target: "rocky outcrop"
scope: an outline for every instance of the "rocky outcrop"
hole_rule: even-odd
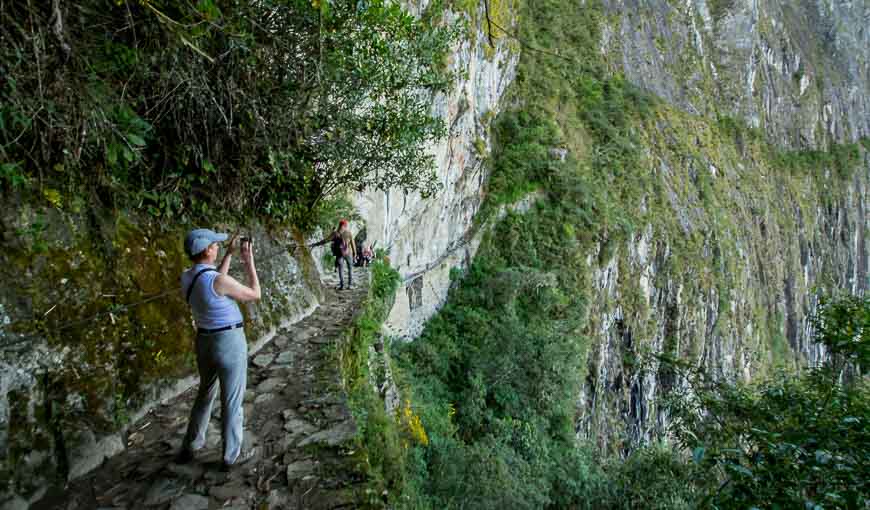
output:
[[[670,2],[666,0],[604,0],[608,20],[600,44],[614,71],[623,72],[629,80],[689,112],[708,116],[729,115],[744,119],[752,126],[763,129],[778,145],[794,147],[825,146],[831,141],[854,141],[870,135],[870,33],[865,28],[870,18],[870,7],[866,3],[841,0],[691,0],[684,2]]]
[[[367,242],[385,250],[404,279],[404,289],[400,289],[386,327],[388,334],[401,337],[413,337],[421,330],[423,323],[437,311],[446,299],[452,268],[465,266],[474,254],[476,243],[468,243],[473,235],[475,216],[483,201],[487,174],[486,159],[491,148],[489,132],[491,122],[499,112],[501,98],[514,76],[517,54],[506,37],[496,38],[492,49],[479,16],[447,11],[444,22],[450,24],[462,19],[472,24],[471,33],[459,40],[449,59],[449,69],[458,77],[450,92],[433,98],[433,111],[446,122],[449,135],[433,147],[441,189],[435,197],[427,198],[397,190],[369,192],[355,197],[355,205],[366,222]]]

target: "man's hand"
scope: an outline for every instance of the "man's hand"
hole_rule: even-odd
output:
[[[226,255],[232,255],[234,252],[237,242],[237,240],[239,236],[238,232],[237,232],[232,235],[232,236],[229,241],[226,248]]]
[[[241,244],[240,251],[241,249],[241,257],[242,261],[245,265],[252,268],[254,263],[253,258],[253,240],[247,240]]]

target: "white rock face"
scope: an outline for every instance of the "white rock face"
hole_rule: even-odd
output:
[[[498,112],[500,98],[514,77],[518,55],[510,50],[505,39],[497,40],[495,51],[489,51],[487,38],[481,31],[476,38],[462,37],[450,58],[450,67],[459,77],[449,94],[442,94],[433,99],[433,111],[445,121],[449,135],[431,149],[436,157],[437,173],[443,189],[433,198],[424,199],[418,194],[405,194],[400,191],[362,193],[355,197],[355,204],[367,224],[368,243],[377,242],[376,248],[386,248],[393,266],[402,274],[404,289],[399,291],[396,302],[386,325],[387,334],[405,338],[415,337],[422,328],[423,323],[437,311],[446,299],[451,268],[464,266],[473,256],[478,243],[473,241],[471,229],[474,218],[482,202],[487,173],[485,162],[490,150],[489,127]],[[447,13],[447,22],[457,15]]]
[[[727,2],[700,0],[670,2],[658,0],[604,0],[609,19],[602,28],[601,49],[613,63],[613,71],[623,73],[629,81],[690,112],[708,115],[727,114],[744,120],[751,126],[763,129],[779,145],[787,147],[826,147],[830,140],[855,141],[870,134],[870,97],[867,93],[870,64],[870,32],[866,28],[870,13],[870,3],[845,0],[785,1],[734,0]]]

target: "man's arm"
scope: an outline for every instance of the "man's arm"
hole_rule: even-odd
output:
[[[235,243],[238,236],[237,232],[231,238],[226,249],[226,252],[218,268],[218,272],[222,275],[228,275],[231,259],[235,247]]]
[[[316,243],[309,245],[309,248],[312,248],[320,246],[325,244],[333,240],[336,232],[331,232],[327,237],[320,241]]]
[[[245,302],[257,300],[261,299],[261,291],[257,273],[254,264],[252,242],[247,242],[242,245],[241,252],[242,260],[245,266],[248,282],[247,286],[239,282],[227,274],[223,274],[219,275],[215,278],[214,285],[215,292],[220,295],[226,295],[238,301]]]

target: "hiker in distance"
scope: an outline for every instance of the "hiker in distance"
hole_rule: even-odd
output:
[[[331,247],[331,253],[335,257],[335,261],[339,274],[339,278],[340,284],[337,290],[352,289],[352,265],[357,256],[357,252],[353,235],[350,230],[348,221],[345,218],[340,221],[337,229],[324,239],[311,245],[310,247],[316,247],[329,242]],[[345,287],[343,273],[342,262],[345,263],[348,275],[348,282]]]
[[[342,219],[339,223],[338,229],[333,235],[331,242],[331,248],[332,254],[336,257],[336,261],[338,268],[340,285],[338,290],[348,289],[352,289],[352,271],[353,261],[356,257],[356,248],[353,235],[350,230],[348,220]],[[347,285],[345,288],[342,267],[342,263],[346,264],[347,274]]]
[[[248,285],[244,285],[228,274],[230,263],[235,247],[237,235],[233,235],[219,266],[215,267],[220,244],[229,236],[206,229],[194,229],[187,234],[184,244],[185,250],[194,265],[181,275],[182,292],[191,309],[197,328],[195,347],[200,382],[196,399],[192,408],[188,428],[180,450],[175,459],[176,463],[186,463],[193,459],[195,451],[204,446],[213,402],[220,382],[223,457],[222,470],[226,470],[239,461],[243,436],[243,412],[242,403],[246,389],[247,345],[241,312],[237,303],[258,300],[262,297],[254,261],[252,240],[243,238],[240,246],[241,258],[245,268]]]

